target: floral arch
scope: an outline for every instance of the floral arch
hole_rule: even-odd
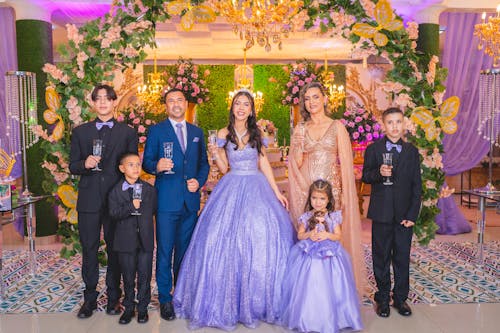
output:
[[[62,251],[62,256],[69,256],[79,251],[76,225],[77,221],[76,202],[78,180],[70,176],[68,166],[71,128],[92,118],[88,96],[96,82],[113,82],[113,72],[135,66],[147,58],[143,48],[155,44],[155,23],[169,20],[172,15],[180,13],[188,25],[200,21],[196,13],[213,15],[208,5],[216,0],[179,0],[175,1],[159,0],[114,0],[109,13],[78,28],[73,25],[67,25],[69,44],[58,51],[66,61],[58,65],[46,64],[43,70],[49,74],[46,95],[47,109],[44,113],[45,126],[37,126],[36,130],[43,139],[42,148],[45,152],[44,173],[46,190],[56,194],[59,205],[60,232],[69,246]],[[441,188],[444,181],[444,172],[441,160],[443,132],[454,133],[457,125],[452,119],[458,111],[459,101],[456,96],[442,102],[445,88],[442,83],[447,74],[446,69],[438,67],[438,57],[417,52],[418,24],[410,21],[405,28],[401,17],[394,13],[388,0],[345,0],[339,1],[303,0],[299,12],[290,19],[295,30],[304,29],[341,36],[353,43],[353,54],[365,57],[375,55],[385,57],[393,66],[387,76],[385,84],[393,103],[405,110],[408,121],[409,139],[419,148],[422,163],[423,201],[421,213],[415,227],[415,233],[420,243],[426,244],[433,238],[437,227],[433,219],[440,212],[436,205],[440,196],[449,195],[449,190]]]

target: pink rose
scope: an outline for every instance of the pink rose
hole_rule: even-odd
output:
[[[294,94],[298,93],[300,89],[296,86],[295,85],[292,89],[292,94]]]
[[[298,82],[298,86],[302,86],[306,83],[302,80],[299,80]]]
[[[366,136],[366,140],[368,141],[372,141],[373,139],[373,137],[371,133],[368,133]]]
[[[368,131],[372,130],[371,129],[371,126],[368,124],[365,125],[365,130]]]
[[[200,104],[204,101],[203,100],[202,98],[198,98],[197,101],[198,104]]]
[[[352,135],[353,139],[355,140],[359,138],[359,133],[358,132],[354,132]]]
[[[288,88],[292,86],[292,82],[288,81],[290,82],[287,82],[286,86],[288,87]]]
[[[140,125],[137,130],[139,134],[140,133],[145,133],[146,129],[143,125]]]
[[[139,124],[140,122],[140,118],[135,118],[132,123],[135,125]]]
[[[359,116],[358,115],[355,119],[355,122],[358,123],[362,121],[362,118]]]
[[[293,104],[299,104],[299,98],[295,97],[294,99],[293,97]]]
[[[355,126],[355,123],[351,121],[349,121],[348,126],[352,128]]]
[[[129,115],[129,119],[134,119],[136,117],[134,113],[132,111]]]
[[[152,120],[149,119],[145,120],[145,124],[148,125],[152,124],[151,123],[151,121]]]
[[[359,126],[358,129],[359,134],[360,133],[364,133],[365,131],[363,127],[364,126]]]
[[[146,136],[140,136],[139,138],[139,142],[142,143],[144,143],[146,140]]]
[[[373,134],[373,138],[376,139],[380,138],[379,137],[379,133],[378,132],[374,132]]]
[[[312,82],[312,78],[310,77],[309,77],[305,79],[305,82],[308,83]]]

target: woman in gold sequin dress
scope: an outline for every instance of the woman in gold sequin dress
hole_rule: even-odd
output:
[[[366,278],[364,259],[361,243],[361,222],[354,176],[353,159],[351,144],[347,131],[342,123],[329,117],[327,113],[327,105],[328,99],[321,84],[317,82],[311,82],[302,88],[300,96],[300,111],[304,121],[298,124],[293,133],[290,150],[289,159],[290,211],[294,225],[304,210],[309,187],[316,179],[323,179],[329,181],[332,185],[332,190],[336,205],[335,210],[342,210],[343,221],[342,228],[342,243],[351,256],[358,293],[362,295],[364,291]]]

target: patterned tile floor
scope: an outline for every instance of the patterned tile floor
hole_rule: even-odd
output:
[[[426,247],[416,245],[412,248],[410,274],[410,289],[409,302],[416,304],[472,303],[487,303],[500,302],[500,241],[486,242],[484,249],[485,257],[483,266],[477,264],[477,244],[469,242],[462,243],[452,242],[434,242]],[[37,276],[33,279],[29,273],[27,252],[9,250],[3,252],[5,296],[0,303],[0,313],[49,313],[72,312],[77,310],[81,301],[83,287],[80,274],[80,257],[76,256],[70,260],[60,258],[55,250],[37,250]],[[365,246],[365,259],[368,271],[369,295],[362,300],[365,305],[369,305],[374,292],[374,279],[371,268],[371,254],[369,246]],[[153,295],[150,307],[154,310],[158,305],[156,286],[153,282]],[[102,311],[106,303],[106,296],[101,292],[98,299],[98,308]],[[101,270],[98,290],[103,290],[105,269]]]

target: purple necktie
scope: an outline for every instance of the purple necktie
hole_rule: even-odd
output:
[[[182,129],[183,125],[182,123],[177,123],[176,126],[177,127],[176,134],[182,150],[184,154],[186,148],[185,146],[184,137]]]

